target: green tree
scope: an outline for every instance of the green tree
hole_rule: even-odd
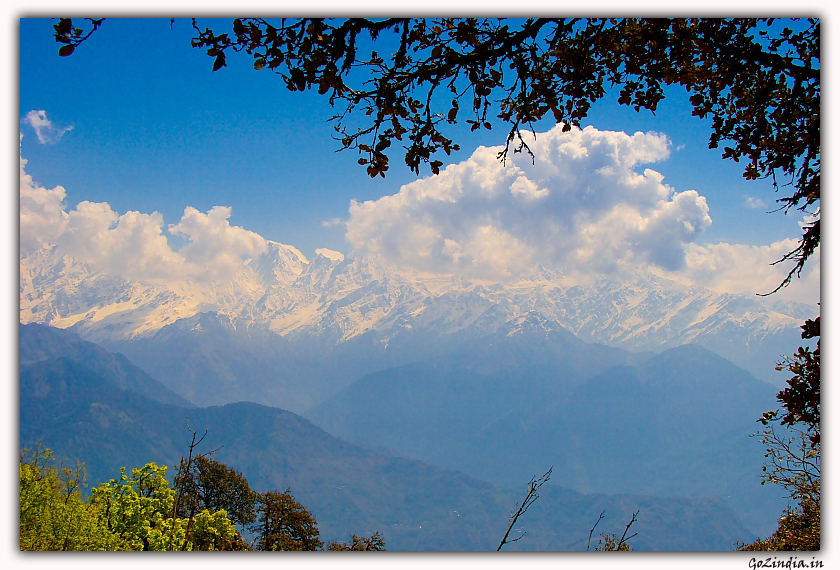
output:
[[[100,524],[100,514],[97,506],[84,501],[81,490],[85,483],[85,471],[82,465],[70,468],[57,464],[53,452],[38,445],[34,450],[23,449],[20,454],[20,509],[19,513],[20,533],[20,550],[33,551],[75,551],[119,550],[124,549],[128,546],[121,538]]]
[[[92,503],[98,507],[100,515],[100,523],[123,540],[131,550],[240,550],[248,548],[224,510],[212,511],[205,509],[188,518],[171,516],[175,509],[175,490],[171,488],[165,476],[166,466],[159,467],[154,463],[150,463],[139,469],[132,469],[130,477],[126,473],[126,469],[122,467],[120,477],[92,489]]]
[[[189,517],[189,507],[195,503],[199,510],[205,509],[211,511],[225,510],[231,521],[243,527],[256,521],[255,508],[257,495],[251,488],[243,474],[209,457],[200,455],[195,458],[189,471],[182,462],[182,471],[188,474],[184,481],[186,493],[194,496],[186,496],[181,504],[178,515],[182,517]]]
[[[350,543],[346,543],[337,541],[332,541],[327,544],[326,550],[331,551],[386,551],[384,537],[377,531],[370,537],[360,537],[355,534],[352,534]]]
[[[318,550],[323,546],[323,542],[319,539],[319,532],[315,518],[306,508],[295,500],[289,489],[282,493],[274,490],[258,494],[257,505],[258,518],[256,523],[251,528],[257,535],[256,548],[260,550],[275,551],[291,551]]]
[[[155,463],[150,463],[141,468],[134,468],[128,476],[125,467],[121,468],[119,479],[113,479],[96,487],[91,490],[91,502],[97,506],[101,513],[101,521],[108,530],[118,535],[134,550],[151,550],[155,545],[149,541],[154,529],[159,529],[164,525],[164,520],[171,517],[174,492],[169,486],[165,477],[167,466],[158,467]]]

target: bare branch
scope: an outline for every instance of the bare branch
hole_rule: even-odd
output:
[[[510,533],[518,520],[539,497],[537,492],[539,488],[549,480],[554,467],[552,467],[542,476],[536,479],[536,476],[529,481],[528,488],[528,492],[525,498],[519,506],[516,511],[512,513],[507,530],[497,550],[500,551],[505,544],[519,540],[525,533],[521,536],[512,540],[508,540]]]
[[[589,536],[589,538],[587,542],[587,551],[591,551],[590,550],[591,539],[595,529],[599,523],[604,517],[606,511],[602,511],[600,514],[598,519],[595,524],[590,531]]]
[[[621,550],[622,544],[626,544],[626,541],[638,535],[635,533],[629,537],[626,536],[630,528],[637,520],[637,516],[640,511],[635,511],[637,512],[633,513],[631,519],[626,526],[625,530],[617,546],[617,550]]]

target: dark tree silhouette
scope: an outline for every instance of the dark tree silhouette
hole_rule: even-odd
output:
[[[257,535],[256,546],[258,550],[283,550],[287,551],[318,550],[323,546],[323,542],[319,539],[319,532],[315,518],[306,508],[295,500],[288,488],[285,492],[269,491],[258,495],[257,506],[258,520],[251,528]]]

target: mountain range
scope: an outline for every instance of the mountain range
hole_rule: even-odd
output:
[[[171,466],[186,452],[192,432],[209,432],[202,451],[215,450],[212,457],[242,472],[255,490],[288,489],[316,515],[323,540],[346,540],[351,533],[369,535],[378,530],[384,534],[388,550],[493,550],[499,543],[511,512],[524,496],[527,481],[509,489],[421,461],[399,457],[336,438],[294,413],[253,403],[197,408],[166,403],[168,392],[153,382],[145,389],[118,386],[117,375],[101,365],[100,356],[72,348],[82,341],[38,325],[21,325],[21,334],[30,340],[23,346],[20,385],[20,439],[22,448],[40,443],[54,450],[60,459],[86,461],[89,479],[93,484],[118,476],[120,467],[136,467],[152,461]],[[633,546],[639,550],[729,550],[735,541],[751,540],[753,535],[721,497],[660,497],[638,494],[581,493],[552,483],[541,489],[539,499],[513,531],[524,539],[506,546],[511,550],[585,550],[589,530],[603,511],[607,518],[598,526],[598,532],[620,533],[633,512],[640,511]],[[54,351],[33,353],[29,347],[51,343]],[[75,357],[60,356],[65,347]]]
[[[536,382],[527,374],[484,373],[445,361],[416,363],[368,375],[304,414],[316,424],[339,437],[460,471],[502,486],[513,486],[546,465],[554,466],[553,481],[583,492],[650,494],[664,496],[722,496],[748,526],[766,534],[772,532],[772,524],[786,504],[783,490],[760,484],[765,450],[758,438],[749,437],[758,431],[757,419],[766,411],[777,407],[776,389],[717,355],[695,344],[667,350],[637,365],[618,364],[580,381],[572,366],[563,366]]]
[[[295,483],[304,501],[343,525],[324,527],[345,533],[390,529],[401,549],[485,549],[486,526],[517,501],[510,489],[554,466],[553,482],[545,494],[583,506],[595,495],[626,506],[641,501],[682,501],[686,509],[711,509],[714,529],[731,528],[691,547],[728,549],[732,542],[769,534],[787,501],[781,490],[759,484],[764,451],[754,434],[761,413],[779,407],[774,395],[785,378],[774,372],[774,362],[800,345],[801,320],[817,314],[812,306],[701,290],[648,274],[631,279],[576,282],[559,271],[540,269],[530,276],[499,283],[417,273],[380,264],[374,256],[354,257],[321,249],[311,261],[293,247],[269,241],[268,252],[247,262],[225,282],[140,283],[109,276],[48,246],[20,259],[21,383],[21,441],[49,440],[72,456],[91,462],[93,473],[103,477],[117,457],[135,465],[159,457],[170,465],[181,455],[176,434],[184,430],[182,416],[223,434],[220,455],[265,487]],[[484,504],[478,531],[451,542],[442,526],[432,542],[414,531],[442,518],[417,506],[427,499],[438,506],[458,504],[447,517]],[[350,479],[365,499],[334,495],[349,479],[336,478],[351,457],[365,457]],[[683,549],[688,543],[658,532],[646,548]],[[539,548],[578,548],[580,544],[552,534],[535,540]],[[390,490],[391,511],[378,509],[369,482]],[[342,460],[305,452],[309,440],[315,448],[343,449]],[[469,508],[434,485],[453,485],[470,498]],[[572,520],[549,509],[539,516],[561,526]],[[425,522],[393,523],[416,508]],[[281,427],[268,433],[250,417]],[[136,454],[121,452],[120,433]],[[425,473],[425,482],[414,481],[407,472]],[[674,519],[670,504],[655,511]],[[309,465],[290,480],[295,465]],[[588,523],[575,517],[569,530]],[[351,529],[350,519],[371,525]],[[55,405],[35,400],[56,397]]]
[[[424,275],[379,264],[375,256],[355,257],[322,250],[311,261],[293,247],[269,241],[267,253],[250,260],[227,283],[182,282],[150,285],[108,276],[47,246],[20,260],[20,321],[68,329],[114,352],[120,352],[157,379],[198,405],[222,404],[242,399],[302,412],[322,402],[365,374],[493,344],[495,339],[516,337],[525,328],[537,326],[547,334],[565,331],[588,343],[605,345],[638,354],[660,351],[690,343],[704,346],[768,382],[779,385],[786,379],[774,371],[775,361],[801,344],[799,327],[804,318],[815,316],[817,308],[785,301],[770,301],[694,288],[651,275],[619,281],[603,278],[587,284],[575,283],[561,272],[542,269],[529,277],[505,283],[472,281],[452,276]]]

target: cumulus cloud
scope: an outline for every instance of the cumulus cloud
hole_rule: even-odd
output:
[[[772,265],[798,246],[798,241],[794,239],[783,239],[768,245],[754,246],[739,244],[722,243],[705,245],[691,244],[686,247],[686,266],[682,271],[663,275],[684,283],[723,292],[751,295],[769,293],[778,287],[793,266],[793,262]],[[820,302],[820,251],[819,247],[809,259],[800,277],[793,279],[790,284],[772,296],[812,304]]]
[[[744,207],[751,209],[762,209],[767,208],[767,204],[759,197],[756,197],[748,195],[744,195]]]
[[[198,281],[224,281],[232,278],[244,261],[267,251],[266,241],[258,234],[230,224],[231,208],[218,206],[205,213],[188,206],[179,223],[168,227],[170,234],[186,237],[188,243],[177,252],[172,249],[164,232],[164,220],[161,213],[148,214],[132,211],[119,215],[108,203],[80,202],[74,210],[67,211],[64,202],[66,191],[61,185],[51,190],[38,186],[25,171],[26,159],[20,158],[20,238],[21,256],[25,257],[44,245],[55,245],[60,253],[90,264],[96,270],[106,274],[148,283],[168,282],[186,279]]]
[[[374,252],[390,262],[426,271],[465,274],[478,277],[502,279],[528,272],[538,264],[560,266],[572,272],[611,273],[649,263],[674,271],[685,267],[685,245],[694,241],[711,223],[705,198],[692,190],[677,193],[663,182],[663,176],[650,168],[639,171],[638,167],[668,158],[670,142],[663,134],[600,131],[592,127],[563,133],[560,124],[530,145],[536,160],[518,154],[504,167],[496,158],[499,148],[479,147],[467,161],[447,167],[440,175],[405,184],[397,194],[362,203],[352,202],[346,237],[357,250]]]
[[[325,220],[321,222],[322,227],[326,227],[328,228],[337,226],[342,224],[342,222],[340,218],[334,218],[330,220]]]
[[[22,253],[27,254],[37,250],[42,244],[52,242],[63,230],[67,222],[67,215],[64,211],[64,200],[66,196],[66,190],[61,186],[57,186],[51,190],[37,184],[33,180],[25,171],[27,160],[20,156],[20,247]]]
[[[230,274],[241,266],[243,260],[264,253],[267,249],[267,242],[258,234],[237,226],[231,226],[228,220],[231,214],[231,207],[215,206],[206,215],[192,207],[187,207],[179,224],[168,226],[171,234],[184,236],[191,242],[178,251],[188,264],[198,267],[207,278],[218,279]]]
[[[184,277],[188,270],[183,258],[169,247],[168,241],[162,232],[163,216],[156,212],[149,214],[131,211],[119,216],[107,203],[95,203],[83,201],[73,210],[67,213],[68,219],[65,230],[54,240],[60,251],[78,260],[89,263],[98,270],[107,274],[144,282],[161,282]]]
[[[59,127],[51,122],[47,116],[46,111],[42,110],[31,110],[25,115],[24,122],[33,128],[40,143],[45,144],[54,144],[58,142],[65,133],[73,129],[73,126],[63,127]]]

